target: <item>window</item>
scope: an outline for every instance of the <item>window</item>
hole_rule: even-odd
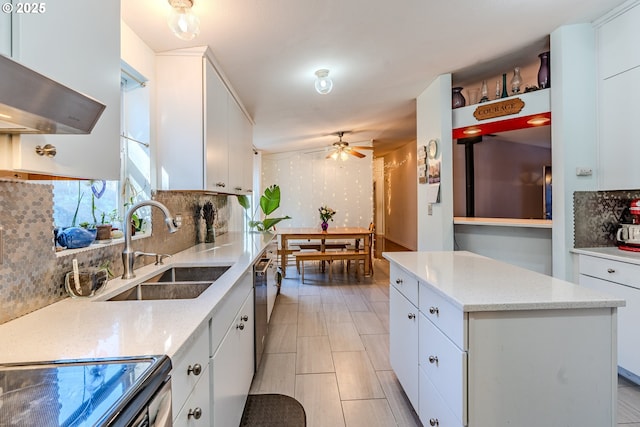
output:
[[[85,180],[81,181],[53,181],[54,191],[54,224],[59,227],[78,226],[91,226],[102,223],[110,223],[116,228],[121,228],[124,215],[129,206],[143,200],[150,199],[151,186],[150,181],[151,170],[150,153],[150,92],[146,85],[147,79],[123,61],[122,65],[121,84],[121,176],[120,181]],[[139,230],[144,230],[150,226],[150,213],[147,207],[147,212],[143,209],[136,213],[141,221],[137,225]]]

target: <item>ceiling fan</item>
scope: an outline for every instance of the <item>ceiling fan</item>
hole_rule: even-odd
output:
[[[326,156],[327,159],[331,158],[335,160],[339,159],[344,161],[348,159],[348,155],[354,156],[358,158],[363,158],[367,156],[356,150],[372,150],[374,147],[364,146],[349,146],[349,143],[341,140],[345,132],[343,131],[334,133],[339,137],[339,141],[332,143],[332,152]]]

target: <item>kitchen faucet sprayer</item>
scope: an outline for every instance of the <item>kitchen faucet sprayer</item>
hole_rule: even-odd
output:
[[[165,222],[170,233],[175,233],[180,227],[180,221],[175,219],[164,204],[153,200],[145,200],[134,205],[126,212],[123,230],[125,245],[122,255],[124,270],[122,277],[124,279],[130,279],[135,277],[134,270],[134,264],[138,255],[150,255],[132,250],[131,243],[132,238],[130,226],[134,212],[141,207],[146,206],[155,206],[161,210],[165,218]]]

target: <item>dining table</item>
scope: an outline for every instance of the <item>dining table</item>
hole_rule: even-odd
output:
[[[362,250],[365,255],[364,266],[364,276],[370,275],[371,269],[371,247],[372,231],[367,228],[361,227],[329,227],[325,232],[321,228],[307,227],[291,227],[289,228],[280,228],[276,230],[280,240],[280,264],[282,267],[282,275],[286,278],[286,271],[287,261],[289,254],[296,251],[289,247],[290,241],[306,240],[320,241],[320,251],[325,252],[327,240],[353,240],[356,250]],[[360,247],[360,241],[364,243]]]

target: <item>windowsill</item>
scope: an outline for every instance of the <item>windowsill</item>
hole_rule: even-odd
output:
[[[109,240],[104,243],[97,243],[100,241],[96,241],[87,247],[74,249],[64,249],[60,251],[56,251],[56,257],[60,258],[65,256],[78,254],[79,253],[87,252],[111,246],[119,245],[124,243],[124,237]],[[132,240],[137,240],[146,238],[151,237],[151,233],[142,233],[138,232],[136,235],[132,236]]]

